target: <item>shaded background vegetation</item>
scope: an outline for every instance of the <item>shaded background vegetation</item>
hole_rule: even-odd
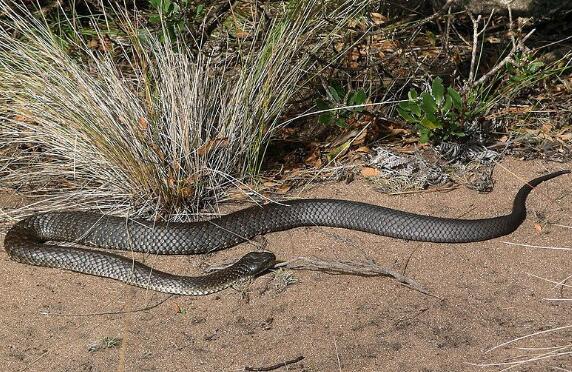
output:
[[[139,214],[183,218],[219,201],[246,195],[256,200],[285,193],[292,187],[324,178],[351,179],[358,173],[373,178],[383,176],[371,161],[378,148],[388,148],[395,154],[415,154],[440,166],[438,182],[451,182],[448,173],[472,171],[465,165],[476,160],[489,176],[496,160],[506,154],[563,161],[569,158],[571,138],[570,15],[564,7],[548,17],[519,18],[504,10],[478,15],[466,10],[460,2],[363,2],[358,6],[338,1],[322,2],[192,1],[141,0],[121,3],[92,1],[48,2],[26,2],[22,9],[7,1],[3,5],[2,66],[2,160],[3,184],[33,197],[51,196],[51,202],[34,205],[34,209],[94,208]],[[471,185],[483,191],[491,188],[481,174]],[[427,187],[432,183],[422,182],[414,187]]]

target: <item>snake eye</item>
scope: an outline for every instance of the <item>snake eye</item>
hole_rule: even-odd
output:
[[[241,264],[246,267],[251,275],[255,275],[264,271],[268,269],[274,265],[276,260],[276,256],[270,252],[250,252],[241,258],[236,264]]]

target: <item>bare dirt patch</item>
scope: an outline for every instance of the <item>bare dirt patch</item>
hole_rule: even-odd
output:
[[[375,259],[379,264],[404,273],[430,290],[433,296],[424,295],[385,277],[368,278],[303,271],[293,272],[299,282],[279,291],[270,274],[256,280],[245,293],[229,290],[207,297],[172,297],[131,287],[115,281],[51,269],[26,266],[10,260],[4,252],[0,253],[0,274],[2,278],[0,310],[0,363],[2,370],[59,371],[240,371],[247,367],[269,366],[304,356],[303,360],[279,369],[293,371],[394,371],[398,370],[425,371],[481,370],[467,363],[502,361],[523,351],[512,348],[485,353],[488,348],[530,333],[571,324],[572,308],[569,301],[551,301],[546,298],[571,297],[572,291],[557,287],[532,275],[560,281],[572,274],[570,251],[533,248],[504,244],[508,242],[542,246],[572,247],[572,230],[552,225],[537,229],[544,221],[572,226],[570,176],[566,175],[541,185],[528,199],[529,217],[517,231],[509,236],[485,242],[457,245],[408,242],[346,230],[326,228],[301,228],[268,235],[268,248],[284,260],[299,256],[315,256],[326,259],[360,260]],[[506,213],[518,188],[526,181],[545,171],[561,169],[559,164],[510,160],[497,167],[495,175],[496,184],[493,193],[481,194],[462,188],[445,193],[424,193],[392,196],[376,193],[366,182],[324,184],[303,193],[303,197],[328,197],[358,200],[419,213],[451,217],[476,218]],[[146,257],[146,262],[158,268],[180,273],[196,273],[204,261],[221,262],[251,250],[252,246],[245,244],[210,257]],[[527,346],[553,346],[572,342],[572,332],[552,332]],[[539,365],[529,364],[524,370],[545,370],[546,366],[572,367],[571,358],[561,357]],[[136,312],[126,312],[158,303],[154,308]]]

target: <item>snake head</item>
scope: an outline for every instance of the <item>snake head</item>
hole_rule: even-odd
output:
[[[276,261],[276,257],[273,253],[269,252],[250,252],[241,258],[235,265],[239,265],[247,270],[247,275],[255,276],[274,266]]]

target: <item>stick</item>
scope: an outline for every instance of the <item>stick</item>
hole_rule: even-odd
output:
[[[514,30],[511,9],[509,5],[508,9],[509,17],[509,30],[513,46],[507,56],[493,67],[492,69],[482,76],[476,81],[472,82],[470,80],[468,86],[474,87],[483,83],[489,79],[499,71],[503,67],[510,62],[514,62],[512,58],[516,52],[527,49],[524,44],[537,29],[533,29],[529,32],[523,37],[517,40],[514,36]],[[518,27],[519,34],[522,28]]]
[[[345,274],[365,276],[388,276],[393,278],[403,284],[424,294],[430,295],[429,291],[414,280],[403,275],[396,271],[379,266],[374,261],[366,262],[328,261],[311,257],[298,257],[292,260],[277,264],[276,267],[285,267],[296,270],[306,270],[323,271],[329,273]]]
[[[245,367],[244,370],[247,371],[271,371],[282,367],[302,361],[305,357],[301,355],[291,360],[290,360],[270,366],[262,367]]]

